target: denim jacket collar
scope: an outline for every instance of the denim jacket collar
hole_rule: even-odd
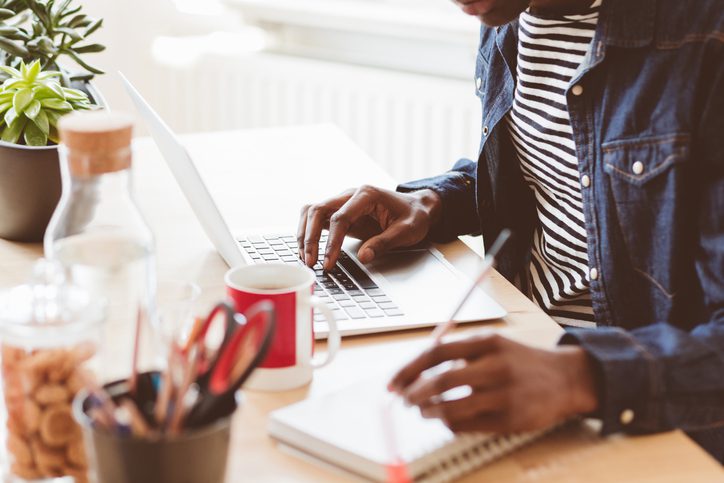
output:
[[[602,5],[600,27],[598,37],[607,45],[622,47],[642,47],[650,44],[654,38],[657,0],[604,0]]]

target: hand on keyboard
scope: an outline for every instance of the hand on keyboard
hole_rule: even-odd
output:
[[[440,217],[441,201],[439,196],[431,190],[423,190],[411,193],[400,193],[369,186],[364,186],[320,203],[306,206],[302,209],[297,236],[299,255],[310,268],[318,261],[319,240],[323,230],[328,229],[329,235],[323,262],[324,270],[331,270],[338,259],[344,238],[348,235],[365,241],[361,247],[357,256],[362,263],[369,263],[377,256],[393,248],[415,245],[425,238],[433,225]]]

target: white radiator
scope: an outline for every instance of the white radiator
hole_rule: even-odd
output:
[[[480,110],[472,82],[449,79],[270,54],[237,55],[204,56],[192,62],[158,64],[153,99],[163,117],[179,132],[202,131],[326,122],[336,123],[370,155],[399,181],[429,176],[447,170],[457,158],[475,156],[480,136]]]

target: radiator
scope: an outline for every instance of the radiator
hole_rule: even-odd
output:
[[[208,56],[186,63],[157,63],[154,101],[163,117],[179,132],[205,131],[329,122],[337,124],[374,159],[398,180],[426,177],[446,170],[460,157],[475,156],[480,136],[480,110],[472,82],[286,56],[256,53],[246,55]]]

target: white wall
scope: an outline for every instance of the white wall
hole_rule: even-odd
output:
[[[134,112],[115,73],[121,69],[177,133],[313,122],[332,122],[344,128],[353,140],[399,180],[431,175],[448,168],[457,157],[474,157],[479,139],[479,104],[474,94],[473,74],[477,33],[473,22],[447,7],[445,22],[435,23],[435,17],[396,29],[375,35],[376,22],[363,29],[351,19],[327,29],[293,23],[300,18],[279,12],[276,23],[258,16],[277,5],[300,6],[302,0],[237,0],[243,9],[223,5],[217,0],[82,0],[88,14],[105,18],[105,25],[93,40],[106,44],[108,51],[88,57],[108,73],[95,81],[113,109]],[[383,93],[360,107],[359,101],[370,97],[365,91],[339,97],[340,85],[346,88],[367,78]],[[302,99],[296,93],[327,82],[319,77],[326,74],[330,80],[329,92]],[[398,70],[389,63],[396,58],[418,59],[419,72],[412,64]],[[406,20],[406,4],[413,10],[412,0],[395,0],[399,20]],[[269,83],[269,101],[259,88],[248,88],[248,83]],[[251,53],[256,45],[267,40],[271,47],[261,53]],[[451,58],[457,59],[453,68],[431,73],[430,69],[449,64]],[[248,37],[229,39],[209,32],[239,35],[246,31]],[[287,74],[283,71],[298,60],[300,66]],[[337,47],[337,53],[322,52],[326,46]],[[269,39],[255,37],[261,27]],[[428,27],[430,31],[427,47],[423,47]],[[456,31],[457,19],[464,21],[461,29]],[[366,65],[358,60],[367,57],[372,61]],[[137,133],[146,134],[141,121]],[[319,52],[327,56],[308,60]],[[291,97],[288,107],[278,105]],[[290,60],[274,61],[276,55]],[[426,0],[430,4],[449,0]],[[389,25],[393,16],[383,16]],[[250,21],[258,30],[248,30]],[[394,95],[402,88],[404,96]],[[321,1],[304,0],[318,5]]]

